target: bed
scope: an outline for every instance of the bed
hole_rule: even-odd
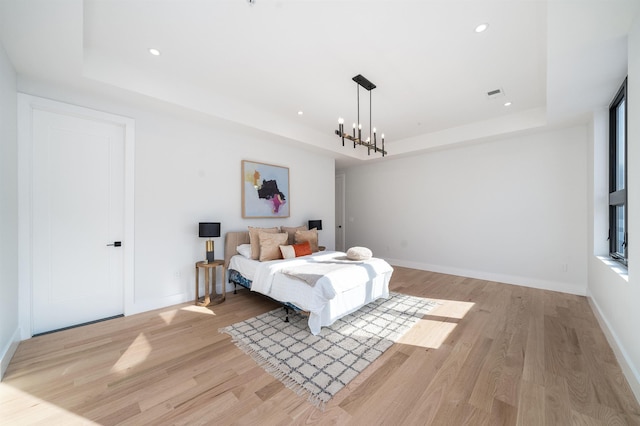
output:
[[[320,333],[321,327],[330,325],[340,318],[379,298],[389,298],[389,282],[394,269],[383,259],[374,258],[364,261],[347,261],[345,252],[321,251],[292,259],[271,260],[262,262],[250,259],[238,253],[237,247],[250,242],[249,233],[245,231],[227,233],[225,237],[225,266],[229,273],[229,282],[260,293],[296,310],[308,313],[308,322],[311,333],[315,335]],[[328,268],[327,272],[312,279],[313,284],[296,272],[310,272],[306,268],[316,268],[315,273],[324,268]]]

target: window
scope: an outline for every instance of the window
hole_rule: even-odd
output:
[[[609,218],[610,228],[609,232],[610,256],[626,265],[628,258],[628,238],[627,183],[626,139],[627,119],[627,81],[626,78],[609,108]]]

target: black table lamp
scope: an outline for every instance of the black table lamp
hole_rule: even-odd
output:
[[[211,238],[220,236],[220,231],[221,227],[219,222],[199,222],[199,237],[210,238],[206,242],[206,256],[207,262],[213,262],[215,258],[214,253],[214,242]]]
[[[318,230],[322,230],[322,220],[309,220],[308,223],[308,227],[310,230],[314,228],[315,228]]]

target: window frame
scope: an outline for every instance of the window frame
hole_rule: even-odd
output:
[[[609,249],[610,257],[626,266],[628,263],[628,210],[627,195],[628,189],[627,146],[628,122],[627,117],[628,113],[627,82],[626,77],[609,107],[609,219]],[[622,188],[618,189],[617,181],[619,160],[618,151],[618,108],[623,101],[624,103],[623,150],[624,160],[623,164],[624,170],[623,176],[624,184]],[[624,208],[624,222],[623,220],[624,231],[623,240],[621,245],[623,252],[618,251],[619,243],[619,233],[617,217],[617,208],[621,206]]]

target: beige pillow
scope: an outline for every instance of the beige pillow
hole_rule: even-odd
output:
[[[280,249],[280,245],[286,244],[288,237],[288,233],[281,233],[259,232],[260,250],[259,261],[267,261],[271,260],[282,259],[282,254]]]
[[[281,232],[285,232],[288,233],[288,245],[291,245],[295,243],[295,232],[299,230],[308,230],[308,228],[305,224],[301,226],[295,227],[286,227],[282,226],[281,228]]]
[[[312,253],[313,252],[319,252],[318,243],[318,237],[316,228],[311,230],[301,231],[300,230],[295,232],[294,243],[297,244],[307,241],[310,243]]]
[[[258,260],[260,256],[260,247],[259,232],[275,233],[279,232],[279,227],[267,228],[260,228],[248,226],[251,248],[251,259]]]

